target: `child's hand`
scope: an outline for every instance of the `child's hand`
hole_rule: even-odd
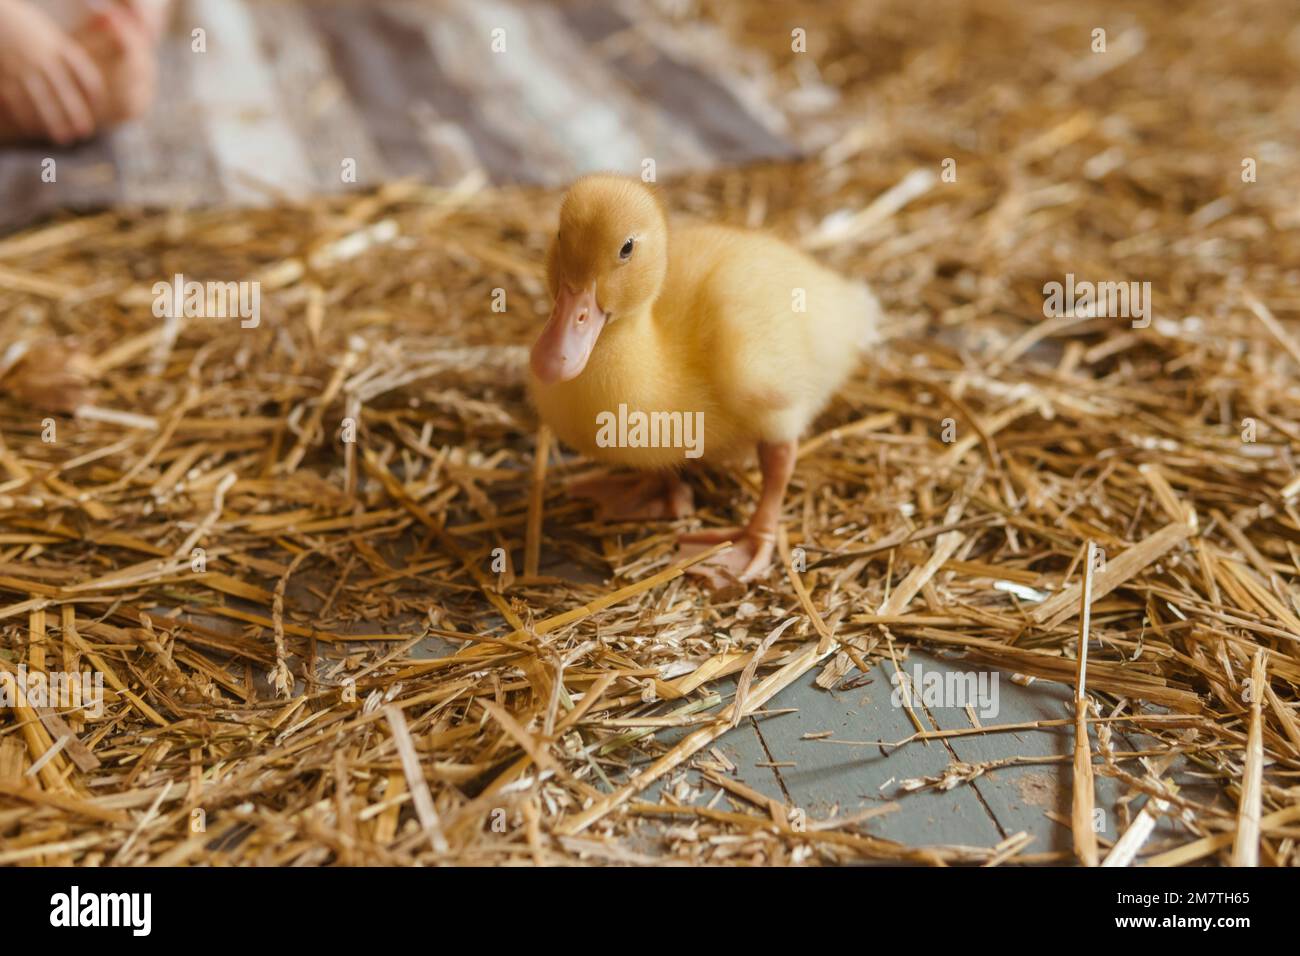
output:
[[[156,43],[160,40],[165,31],[170,12],[171,0],[115,0],[119,5],[129,8],[146,27],[152,40]]]
[[[104,4],[76,33],[77,40],[89,53],[102,73],[107,89],[104,111],[98,116],[103,123],[114,123],[142,116],[148,109],[154,96],[157,76],[153,29],[131,4],[124,3]]]
[[[105,102],[106,90],[102,72],[88,53],[43,12],[24,0],[0,0],[0,126],[22,138],[48,139],[60,145],[66,145],[93,134]]]

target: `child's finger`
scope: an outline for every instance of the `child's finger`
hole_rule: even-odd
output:
[[[102,72],[91,56],[79,44],[70,43],[64,53],[64,63],[94,114],[98,115],[102,112],[107,96],[107,90]]]
[[[75,139],[85,139],[92,135],[95,129],[95,114],[70,70],[61,63],[48,70],[46,76],[46,84],[51,89],[55,105],[60,111]]]
[[[119,0],[114,4],[115,8],[125,13],[136,25],[147,33],[150,32],[149,24],[138,2],[134,0]]]
[[[117,5],[111,5],[101,9],[94,19],[94,24],[103,27],[119,54],[128,55],[148,39],[143,34],[143,29],[130,14]]]
[[[35,116],[38,130],[59,145],[66,145],[72,142],[75,135],[70,123],[62,114],[62,110],[56,105],[54,93],[40,74],[30,74],[23,77],[21,83],[32,112]]]
[[[38,136],[41,131],[40,120],[20,83],[14,79],[6,82],[0,87],[0,103],[8,114],[22,137]]]

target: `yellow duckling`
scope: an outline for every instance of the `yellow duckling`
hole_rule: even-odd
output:
[[[880,308],[865,285],[850,282],[782,241],[763,233],[707,224],[675,225],[671,233],[656,194],[638,180],[600,173],[577,180],[563,199],[558,230],[547,255],[547,274],[555,305],[530,354],[530,389],[539,414],[561,440],[594,459],[634,467],[646,475],[587,484],[585,493],[602,501],[608,516],[678,517],[689,509],[689,496],[676,471],[695,457],[723,463],[757,450],[763,489],[755,512],[743,529],[710,530],[680,536],[686,554],[726,539],[736,546],[693,568],[714,584],[757,579],[770,565],[784,494],[794,468],[798,438],[859,363],[863,348],[876,340]]]

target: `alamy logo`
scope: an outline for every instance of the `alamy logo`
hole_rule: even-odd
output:
[[[596,445],[602,448],[657,448],[664,447],[684,449],[685,458],[701,458],[704,450],[704,412],[629,411],[626,403],[620,403],[617,412],[603,411],[596,415]]]
[[[1046,283],[1043,287],[1044,300],[1043,315],[1048,318],[1070,315],[1132,318],[1132,328],[1147,328],[1151,322],[1151,282],[1076,282],[1074,273],[1068,273],[1064,284],[1054,281]]]
[[[894,689],[891,694],[891,703],[896,707],[904,707],[904,702],[913,707],[947,708],[952,707],[963,708],[969,706],[975,709],[981,718],[992,719],[999,713],[999,674],[995,672],[967,672],[926,670],[918,664],[913,667],[910,677],[898,669],[890,676]]]
[[[51,707],[61,709],[84,708],[84,713],[93,719],[102,718],[104,707],[104,678],[101,672],[70,673],[59,671],[44,672],[40,671],[29,672],[25,664],[19,664],[15,673],[0,672],[0,707],[10,708],[23,704],[34,708]]]
[[[51,897],[50,925],[56,927],[131,927],[135,937],[148,936],[151,931],[151,893],[81,893],[78,886],[73,885],[69,893],[58,893]]]
[[[260,281],[224,282],[210,281],[206,283],[186,280],[183,274],[177,273],[171,282],[159,281],[152,288],[154,296],[153,313],[156,318],[240,318],[241,328],[256,328],[260,323]]]

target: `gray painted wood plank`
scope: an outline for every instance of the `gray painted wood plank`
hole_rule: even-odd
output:
[[[1070,829],[1046,815],[1050,810],[1063,820],[1071,817],[1074,732],[1071,725],[1043,729],[950,738],[950,744],[958,759],[971,764],[1022,758],[1058,757],[1060,762],[1001,767],[987,771],[970,783],[1007,833],[1026,831],[1036,839],[1025,852],[1070,851],[1073,845]],[[1071,686],[1038,679],[1026,687],[1012,682],[1008,673],[988,670],[989,680],[998,673],[997,713],[979,717],[981,725],[1010,724],[1074,717],[1073,692]],[[1127,816],[1118,807],[1129,789],[1120,780],[1094,773],[1094,807],[1100,811],[1098,836],[1111,843],[1121,835],[1128,820],[1147,802],[1144,796],[1132,801]],[[957,660],[928,655],[913,651],[910,660],[940,674],[983,670]],[[972,727],[963,707],[927,707],[927,713],[941,729],[954,730]],[[1112,745],[1118,753],[1150,748],[1154,742],[1140,735],[1128,736],[1116,724]],[[1190,836],[1174,820],[1165,817],[1157,826],[1153,841],[1179,836],[1185,841]],[[1137,761],[1125,761],[1120,765],[1131,774],[1144,774]],[[1097,755],[1099,746],[1095,729],[1090,734],[1092,752]]]
[[[658,110],[624,83],[621,71],[612,68],[593,46],[574,34],[569,23],[551,9],[539,5],[487,0],[460,8],[454,31],[463,41],[457,51],[464,80],[483,98],[493,86],[516,91],[509,111],[493,117],[501,135],[512,137],[526,154],[535,140],[552,143],[564,160],[553,165],[533,164],[516,172],[516,178],[559,184],[580,173],[603,169],[635,174],[644,158],[653,157],[670,168],[709,160],[685,126],[666,126]],[[446,21],[434,26],[430,41],[439,45],[449,30]],[[495,52],[491,43],[495,30],[505,49]]]
[[[193,22],[207,30],[206,52],[192,54],[191,81],[195,101],[192,105],[206,129],[225,198],[236,203],[265,201],[268,189],[278,197],[296,198],[311,194],[320,186],[314,181],[300,143],[286,119],[286,105],[281,102],[261,48],[253,20],[243,0],[188,0],[186,5]]]
[[[25,146],[0,146],[0,214],[4,224],[12,228],[22,227],[59,207],[61,197],[58,190],[41,181],[41,164],[44,157],[62,155],[67,151]]]
[[[692,126],[664,108],[664,104],[643,95],[629,80],[626,70],[600,45],[591,43],[577,33],[560,9],[512,1],[515,8],[527,11],[530,17],[530,32],[536,35],[533,44],[552,72],[567,78],[579,103],[599,103],[612,112],[622,154],[614,170],[637,175],[642,160],[654,158],[657,177],[714,165],[715,159],[707,145],[696,134]],[[601,168],[599,153],[583,142],[579,153],[582,172]],[[602,135],[598,129],[583,131],[587,142]]]
[[[64,210],[80,211],[95,208],[104,192],[114,193],[119,186],[113,145],[109,138],[100,136],[90,142],[67,148],[38,144],[25,144],[0,147],[0,196],[5,204],[0,209],[0,222],[17,227]],[[45,172],[48,163],[52,163],[53,182],[48,181]]]
[[[841,691],[824,691],[814,686],[811,673],[775,697],[768,709],[798,707],[798,712],[758,719],[758,731],[775,761],[792,761],[796,766],[780,768],[779,775],[794,801],[813,819],[848,815],[895,800],[900,803],[900,810],[867,821],[867,831],[914,847],[946,843],[991,846],[1003,838],[975,793],[966,787],[943,793],[931,791],[904,793],[899,785],[903,780],[937,774],[949,764],[948,752],[941,743],[917,744],[900,748],[850,747],[803,739],[803,734],[828,731],[841,740],[899,740],[914,732],[905,712],[890,703],[891,686],[885,669],[877,665],[870,674],[871,683]]]
[[[530,182],[556,185],[572,177],[580,167],[580,158],[565,140],[561,127],[546,121],[546,104],[538,105],[538,86],[545,87],[550,77],[520,68],[529,56],[528,18],[510,9],[506,18],[491,18],[473,6],[453,4],[435,21],[419,19],[443,78],[443,84],[465,106],[450,102],[440,104],[440,115],[454,117],[472,105],[472,121],[460,121],[473,140],[485,167],[497,182]],[[492,52],[493,29],[504,29],[505,52]],[[411,16],[410,6],[399,8]]]
[[[194,110],[192,83],[193,54],[189,41],[187,7],[181,6],[173,31],[159,49],[159,84],[162,91],[148,116],[110,131],[120,184],[117,192],[106,190],[96,196],[99,206],[122,202],[144,206],[186,206],[221,199],[216,162],[209,146],[208,131]]]
[[[797,153],[791,144],[774,133],[742,104],[731,91],[700,69],[660,48],[643,46],[635,50],[613,49],[608,55],[622,78],[644,98],[660,105],[663,110],[691,129],[698,140],[722,163],[751,161],[758,158],[789,158]],[[632,22],[608,3],[586,2],[563,4],[561,8],[567,21],[582,39],[592,47],[632,28]]]
[[[977,792],[1008,835],[1025,830],[1036,838],[1027,851],[1069,850],[1071,843],[1070,832],[1044,814],[1048,810],[1069,818],[1071,794],[1071,771],[1069,763],[1007,767],[989,770],[968,785]],[[1026,688],[1012,682],[1004,672],[979,668],[912,650],[903,670],[912,677],[916,665],[934,674],[982,673],[991,686],[996,673],[996,707],[977,715],[982,726],[1072,717],[1071,691],[1062,685],[1038,681]],[[948,742],[957,760],[972,764],[1022,757],[1068,756],[1072,753],[1073,731],[1067,726],[1036,731],[1014,732],[950,738]],[[926,714],[940,730],[966,729],[973,726],[962,706],[925,706]],[[1105,807],[1110,825],[1108,837],[1114,839],[1113,811],[1102,797],[1097,805]],[[1102,783],[1102,790],[1113,791],[1115,787]]]
[[[724,735],[701,755],[707,759],[713,759],[708,751],[717,748],[736,768],[733,778],[738,779],[767,797],[785,802],[786,798],[775,770],[759,765],[769,759],[751,720],[745,720]],[[670,748],[690,733],[693,727],[667,729],[655,735],[656,742],[664,749]],[[675,773],[655,782],[644,791],[643,799],[657,801],[665,789],[670,790],[680,775]],[[724,701],[729,701],[735,693],[736,680],[733,676],[707,685],[707,692],[720,694]],[[707,803],[718,789],[700,777],[698,773],[689,773],[695,786],[703,784],[705,792],[696,804]],[[749,813],[753,808],[745,805],[744,810]],[[724,796],[723,806],[728,799]]]
[[[431,168],[433,158],[412,120],[412,107],[439,88],[437,72],[424,36],[382,8],[349,4],[313,4],[308,9],[309,20],[324,39],[332,67],[359,110],[368,132],[387,168],[397,177],[423,174],[438,181],[438,171]]]
[[[284,117],[304,146],[303,152],[317,183],[330,188],[349,188],[343,179],[343,163],[346,158],[354,161],[357,186],[383,181],[391,175],[379,152],[359,108],[333,68],[333,61],[307,11],[298,5],[286,3],[255,3],[250,9],[261,45],[283,102],[290,105]]]

